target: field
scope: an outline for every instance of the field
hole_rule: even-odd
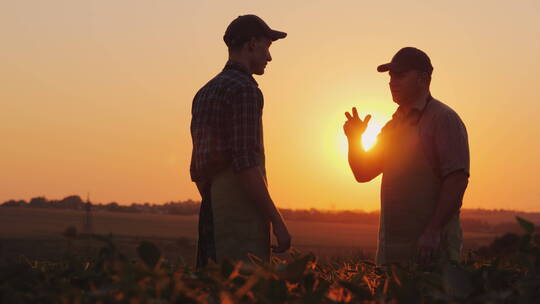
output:
[[[81,233],[85,213],[81,211],[2,207],[0,213],[0,303],[351,303],[534,303],[540,293],[540,237],[534,223],[518,218],[520,234],[507,234],[497,237],[493,234],[465,232],[465,243],[470,249],[475,246],[487,245],[465,256],[463,262],[458,264],[436,263],[429,265],[399,265],[377,266],[369,261],[376,243],[376,225],[298,221],[288,221],[296,250],[292,250],[290,255],[274,258],[271,264],[232,264],[227,261],[219,265],[212,264],[201,272],[193,269],[197,220],[196,216],[95,212],[93,216],[94,232],[100,235],[90,237]],[[491,214],[482,211],[483,221],[493,224],[510,220],[514,213],[497,213],[495,218],[486,218]]]
[[[23,255],[33,259],[61,259],[68,245],[75,248],[81,253],[92,254],[99,245],[93,240],[82,239],[68,242],[63,234],[67,227],[72,226],[81,232],[85,215],[84,211],[29,208],[4,207],[0,209],[0,255],[7,257]],[[160,248],[167,259],[174,261],[182,260],[189,264],[193,263],[196,250],[197,228],[197,217],[159,214],[129,213],[100,211],[93,213],[93,232],[99,234],[112,234],[116,244],[129,256],[135,256],[135,247],[142,240],[152,241]],[[303,252],[312,252],[321,258],[340,257],[349,257],[360,254],[368,257],[373,256],[376,247],[377,225],[367,225],[359,223],[335,223],[300,221],[287,221],[293,238],[293,247]],[[472,232],[465,231],[464,249],[469,250],[488,243],[496,236],[492,233]],[[510,214],[479,214],[466,212],[464,218],[477,217],[491,223],[514,220]]]

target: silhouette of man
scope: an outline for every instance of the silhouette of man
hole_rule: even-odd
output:
[[[349,165],[357,181],[362,183],[370,181],[382,173],[380,222],[377,255],[377,264],[417,262],[425,264],[439,260],[459,261],[462,244],[462,233],[460,225],[459,214],[464,193],[468,184],[469,170],[469,152],[466,128],[457,113],[448,106],[432,97],[430,91],[430,85],[433,68],[429,57],[421,50],[411,47],[405,47],[398,51],[389,63],[378,66],[378,72],[389,72],[390,80],[389,85],[393,99],[399,106],[392,118],[381,131],[376,145],[367,152],[359,145],[361,137],[368,125],[371,116],[367,115],[363,120],[359,118],[356,108],[352,108],[352,113],[346,112],[347,120],[343,126],[349,145]]]
[[[199,234],[197,260],[197,267],[205,266],[209,259],[219,262],[225,259],[249,261],[248,252],[266,261],[270,260],[270,223],[278,245],[271,249],[275,252],[284,252],[290,248],[291,238],[285,223],[270,197],[267,187],[262,119],[263,105],[263,95],[252,75],[263,75],[267,64],[272,60],[269,49],[272,42],[286,37],[286,33],[272,29],[260,18],[254,15],[243,15],[233,20],[227,28],[223,38],[228,48],[229,59],[222,71],[199,90],[193,99],[191,130],[193,146],[190,170],[192,180],[195,182],[202,198],[199,221]]]

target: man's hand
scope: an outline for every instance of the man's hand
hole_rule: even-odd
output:
[[[272,225],[274,234],[277,240],[277,246],[272,246],[273,252],[279,253],[284,252],[290,248],[291,242],[291,237],[285,224],[280,214],[269,195],[265,177],[261,174],[261,170],[257,167],[253,167],[240,171],[238,174],[240,180],[247,194],[264,216],[264,220],[268,220]]]
[[[366,115],[364,119],[365,120],[361,120],[358,115],[356,107],[352,107],[352,116],[349,112],[345,112],[345,116],[347,117],[347,121],[345,123],[343,127],[346,135],[349,139],[355,139],[360,138],[365,131],[371,118],[371,115]]]
[[[273,231],[274,234],[277,240],[277,246],[272,246],[272,251],[275,253],[282,253],[286,251],[290,248],[291,244],[291,237],[285,224],[281,218],[278,219],[278,220],[272,223]]]
[[[417,260],[419,264],[423,265],[427,265],[433,262],[436,257],[436,255],[439,251],[440,244],[441,240],[441,232],[435,230],[427,229],[421,236],[418,241],[418,253]]]

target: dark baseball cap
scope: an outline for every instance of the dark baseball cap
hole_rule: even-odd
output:
[[[255,15],[250,14],[248,15],[243,15],[238,17],[230,23],[226,30],[223,38],[227,46],[238,46],[247,41],[253,37],[258,37],[265,36],[273,41],[287,37],[287,33],[271,29],[261,18]]]
[[[426,53],[416,48],[412,47],[404,47],[397,52],[393,57],[390,63],[383,64],[378,66],[377,69],[378,72],[394,71],[399,72],[403,72],[411,70],[415,70],[428,73],[431,75],[433,68],[430,59]]]

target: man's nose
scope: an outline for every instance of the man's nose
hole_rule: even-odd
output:
[[[270,54],[268,54],[267,57],[267,62],[273,61],[272,60],[272,58]]]

